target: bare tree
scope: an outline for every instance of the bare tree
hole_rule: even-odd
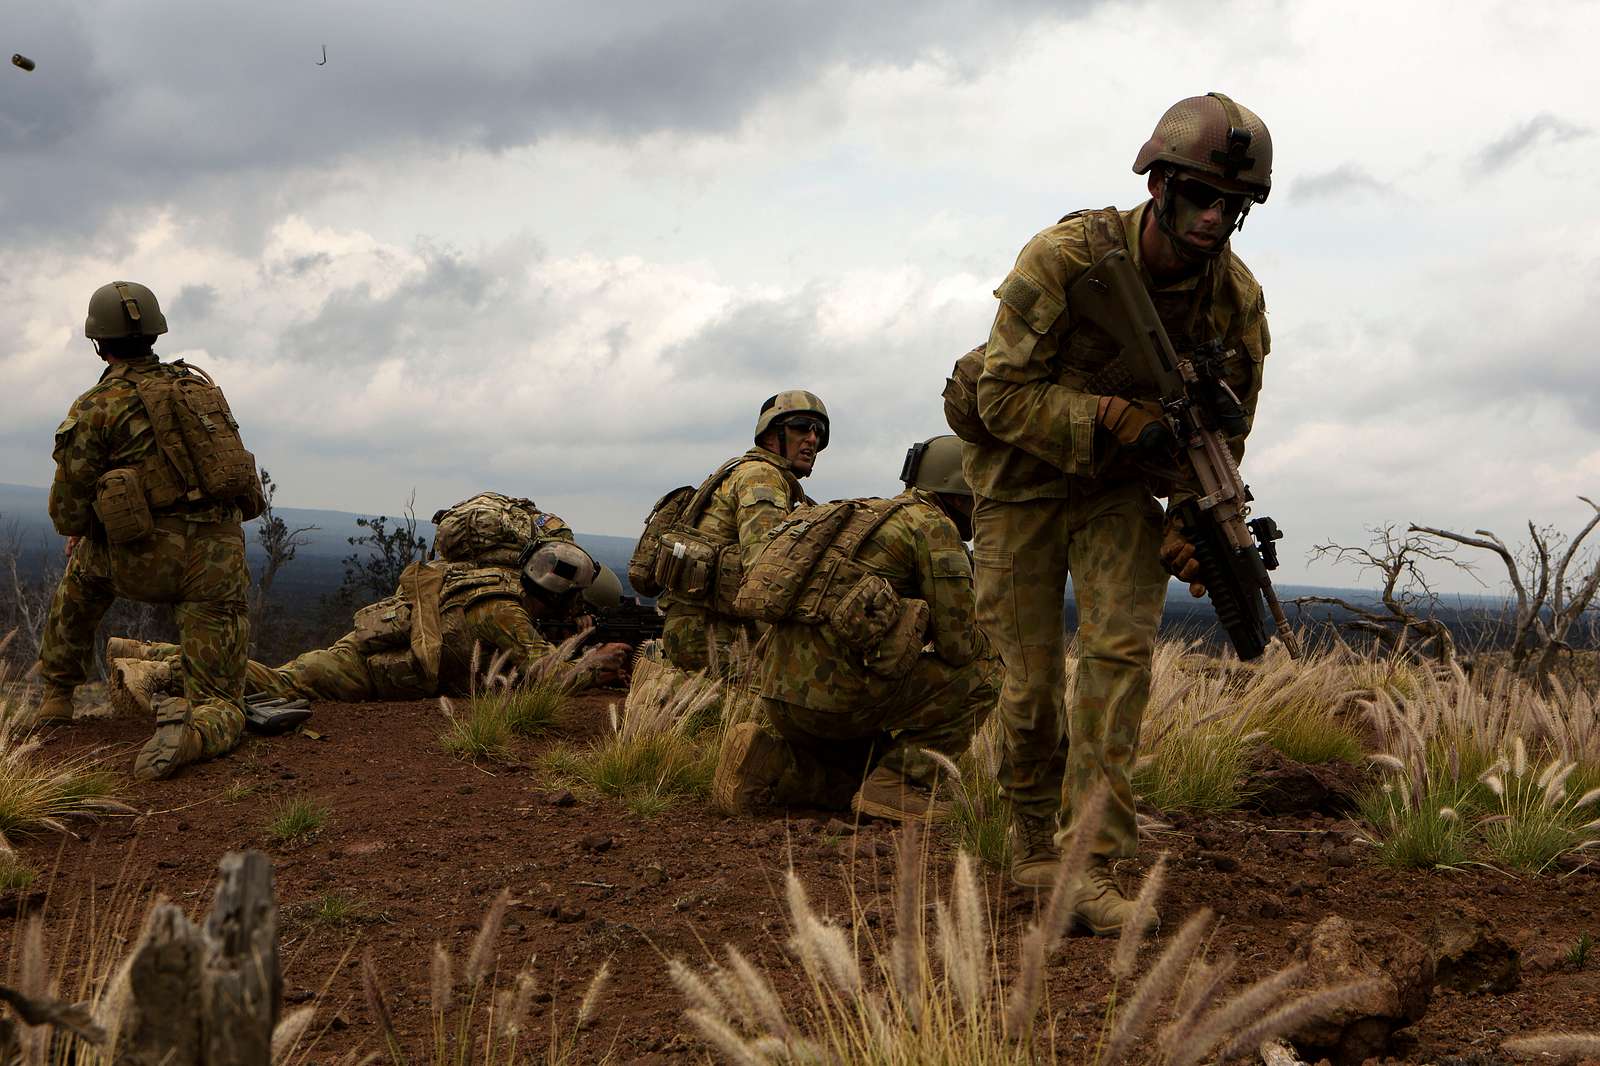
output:
[[[1562,536],[1552,528],[1540,529],[1528,521],[1530,541],[1520,561],[1497,534],[1481,528],[1472,536],[1439,528],[1411,525],[1409,530],[1495,553],[1506,567],[1515,598],[1511,668],[1541,685],[1546,683],[1560,653],[1571,649],[1568,637],[1574,625],[1589,608],[1600,588],[1600,557],[1579,557],[1584,540],[1600,523],[1600,506],[1587,497],[1578,497],[1596,512],[1563,549]],[[1578,576],[1569,579],[1569,571],[1576,564]]]
[[[416,533],[417,521],[414,509],[415,493],[414,489],[408,499],[403,518],[397,518],[392,529],[387,516],[357,519],[357,525],[370,531],[364,535],[346,538],[351,546],[369,548],[367,555],[356,553],[344,558],[345,575],[337,595],[342,603],[361,602],[363,597],[383,598],[392,594],[402,573],[409,564],[423,558],[427,549],[427,541]]]
[[[1313,546],[1311,558],[1325,558],[1337,563],[1354,565],[1360,573],[1375,572],[1382,580],[1380,609],[1329,596],[1301,596],[1290,601],[1301,608],[1313,605],[1337,606],[1354,617],[1341,623],[1346,629],[1371,635],[1387,650],[1395,653],[1409,645],[1416,655],[1431,655],[1447,665],[1455,662],[1456,642],[1448,626],[1433,616],[1440,600],[1420,566],[1425,562],[1445,563],[1471,575],[1473,567],[1453,557],[1453,548],[1438,546],[1413,532],[1402,537],[1393,524],[1368,528],[1370,539],[1367,548],[1328,543]]]
[[[266,503],[255,535],[266,556],[257,575],[250,606],[252,645],[258,643],[258,635],[265,626],[270,589],[280,569],[294,559],[298,549],[311,542],[308,534],[319,530],[319,526],[311,525],[290,530],[282,517],[276,514],[273,505],[277,486],[266,469],[262,467],[260,474]]]
[[[65,554],[51,551],[41,542],[37,567],[25,564],[26,547],[19,521],[13,518],[0,536],[0,606],[0,628],[17,633],[9,652],[18,659],[32,662],[38,655],[50,606],[65,565]]]

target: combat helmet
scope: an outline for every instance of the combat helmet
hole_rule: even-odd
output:
[[[1272,138],[1264,122],[1254,113],[1220,92],[1184,99],[1168,108],[1139,152],[1133,166],[1134,173],[1144,175],[1157,163],[1166,163],[1207,176],[1211,184],[1228,191],[1247,193],[1255,203],[1265,203],[1271,188]]]
[[[583,597],[587,605],[597,610],[608,610],[618,606],[622,603],[623,589],[619,576],[609,567],[600,563],[598,572],[592,583],[583,590]]]
[[[899,478],[908,486],[931,492],[970,497],[973,493],[964,476],[962,465],[962,441],[958,436],[947,433],[913,445],[908,449]]]
[[[156,296],[148,287],[135,282],[116,281],[99,287],[90,298],[85,326],[85,336],[91,340],[114,339],[140,336],[154,337],[167,332],[167,323]]]
[[[769,398],[761,406],[753,437],[757,441],[781,419],[798,414],[811,414],[818,418],[822,426],[817,446],[818,452],[828,446],[830,425],[829,418],[825,405],[819,397],[806,390],[795,389],[780,392]]]
[[[599,566],[592,557],[574,543],[560,540],[544,540],[530,543],[519,560],[524,590],[552,600],[560,600],[586,589],[595,582]]]

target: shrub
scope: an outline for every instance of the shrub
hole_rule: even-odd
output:
[[[1593,818],[1593,805],[1600,800],[1600,788],[1575,798],[1569,795],[1565,785],[1575,766],[1554,760],[1537,773],[1529,762],[1525,743],[1518,736],[1509,750],[1481,779],[1495,797],[1497,810],[1481,822],[1481,836],[1490,857],[1508,866],[1537,873],[1542,872],[1568,853],[1593,846],[1600,835],[1600,819]]]
[[[1003,869],[1009,866],[1012,851],[1010,806],[1003,796],[998,776],[1004,741],[1002,725],[997,715],[991,715],[975,736],[972,745],[957,765],[957,772],[948,775],[953,811],[951,819],[959,847],[991,867]]]
[[[93,818],[105,813],[127,812],[131,809],[113,797],[121,778],[106,769],[91,755],[46,758],[39,737],[0,729],[0,852],[11,851],[11,838],[49,831],[65,832],[68,818]]]

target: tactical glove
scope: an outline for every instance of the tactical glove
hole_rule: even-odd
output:
[[[1115,396],[1104,396],[1099,398],[1097,409],[1097,420],[1117,441],[1132,452],[1151,457],[1168,455],[1176,451],[1177,441],[1163,418],[1146,404],[1131,402]]]
[[[1167,529],[1159,550],[1159,555],[1163,565],[1171,575],[1189,583],[1190,596],[1198,598],[1206,593],[1206,587],[1201,577],[1201,567],[1197,558],[1194,544],[1185,538],[1175,525],[1170,525]]]

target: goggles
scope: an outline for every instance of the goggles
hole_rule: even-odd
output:
[[[1236,218],[1241,214],[1250,198],[1249,194],[1223,190],[1198,179],[1186,178],[1172,179],[1172,192],[1197,212],[1205,212],[1220,203],[1222,216],[1226,219]]]
[[[827,425],[819,419],[810,417],[801,416],[785,419],[779,423],[779,427],[787,431],[792,431],[802,437],[808,434],[815,433],[820,441],[826,437]]]

